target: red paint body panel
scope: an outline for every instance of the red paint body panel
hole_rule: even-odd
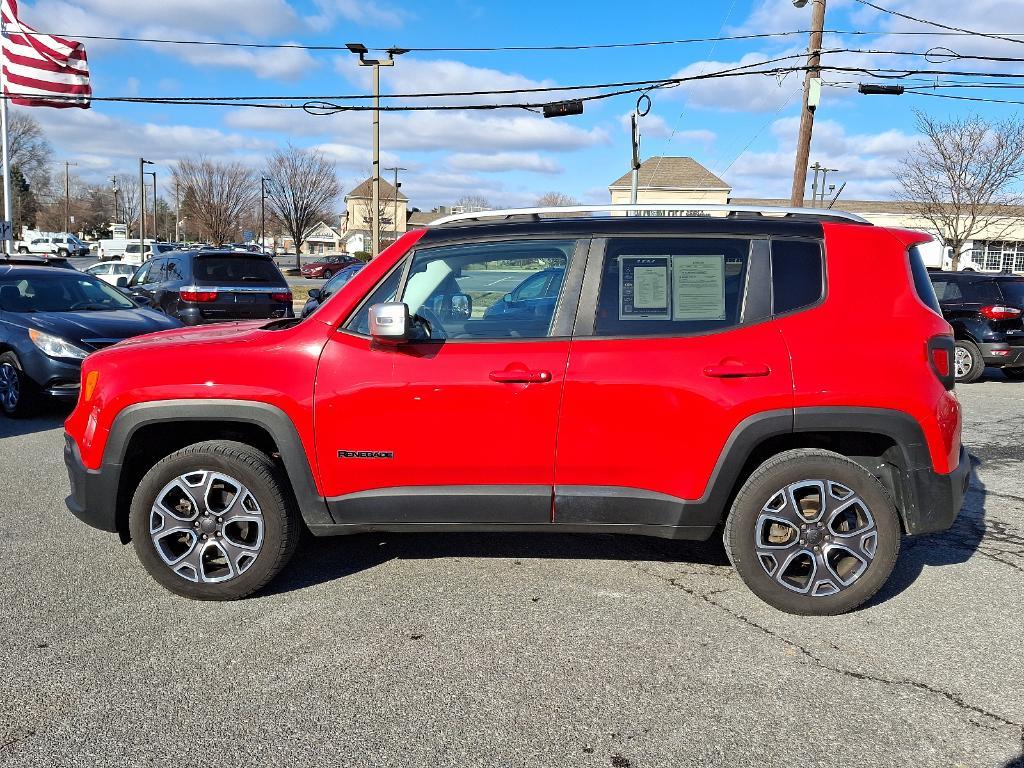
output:
[[[771,322],[714,334],[684,338],[612,339],[581,339],[573,342],[566,379],[564,403],[559,426],[555,483],[559,485],[592,485],[640,488],[690,500],[701,498],[728,437],[740,422],[758,412],[792,408],[793,400],[789,358],[783,338]],[[768,375],[722,378],[705,375],[705,367],[738,367],[742,364],[768,367]]]
[[[930,368],[926,343],[931,336],[953,334],[947,322],[923,303],[915,291],[907,254],[908,246],[928,239],[919,233],[845,224],[824,224],[828,294],[822,306],[776,320],[792,353],[796,407],[861,406],[893,409],[912,415],[923,428],[935,472],[947,473],[957,466],[960,444],[960,409],[954,393],[947,391]]]
[[[338,332],[324,350],[316,389],[318,457],[324,491],[329,498],[382,487],[430,485],[552,485],[555,437],[561,391],[569,349],[569,341],[546,340],[505,343],[452,342],[384,346],[371,343],[368,339]],[[493,371],[547,371],[552,379],[543,383],[499,383],[489,377]],[[394,459],[352,458],[338,460],[338,449],[357,451],[394,451]]]

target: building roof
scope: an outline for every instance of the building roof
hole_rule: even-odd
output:
[[[436,211],[425,212],[421,211],[410,212],[407,218],[407,226],[411,228],[418,228],[427,226],[433,221],[444,216]]]
[[[897,200],[868,201],[860,200],[848,200],[840,198],[833,207],[839,210],[862,215],[883,214],[914,216],[919,215],[920,209],[910,202]],[[730,204],[771,207],[790,207],[790,199],[744,198],[730,198]],[[991,213],[1009,216],[1024,216],[1024,206],[999,205],[991,207]],[[806,207],[812,208],[816,207],[812,201],[805,199],[804,203]]]
[[[364,199],[372,199],[372,178],[367,178],[348,193],[345,197],[346,201],[351,198]],[[381,177],[379,185],[379,194],[381,200],[395,199],[395,187],[391,184]],[[398,200],[403,201],[408,201],[407,196],[400,191],[398,193]]]
[[[731,190],[731,186],[690,157],[664,157],[656,156],[643,161],[639,170],[638,187],[646,189],[688,189]],[[628,172],[611,184],[609,189],[630,188],[632,173]]]

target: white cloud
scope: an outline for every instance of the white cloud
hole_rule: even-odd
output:
[[[874,134],[849,134],[844,126],[834,120],[817,120],[815,126],[810,160],[839,170],[829,175],[829,184],[848,184],[842,195],[847,199],[883,199],[891,196],[897,187],[894,171],[901,159],[918,144],[918,137],[893,129]],[[748,152],[738,159],[726,175],[728,180],[734,187],[734,194],[743,197],[788,197],[792,177],[799,118],[784,118],[774,122],[770,131],[777,141],[774,151]]]
[[[754,74],[726,77],[718,77],[681,83],[678,87],[664,92],[668,96],[684,95],[689,106],[701,108],[740,112],[768,112],[776,110],[792,92],[799,88],[800,78],[797,73],[790,73],[780,80],[773,76]],[[798,52],[793,49],[774,56],[762,53],[747,54],[737,61],[730,62],[716,61],[701,61],[690,64],[677,72],[673,77],[680,78],[694,77],[744,67],[756,70],[776,65],[756,66],[759,62]]]
[[[500,152],[488,154],[458,153],[448,156],[447,163],[451,168],[458,170],[489,173],[513,171],[525,171],[544,174],[559,174],[563,169],[554,160],[542,156],[538,153],[525,153]]]
[[[310,56],[306,51],[298,49],[277,49],[256,51],[243,48],[226,48],[210,46],[185,47],[177,53],[178,57],[190,64],[197,66],[217,66],[243,69],[251,72],[259,78],[274,78],[286,80],[297,80],[320,66],[320,62]]]
[[[372,154],[365,148],[342,143],[328,142],[315,145],[313,148],[322,152],[339,165],[343,167],[357,169],[369,175],[372,163]],[[402,161],[393,152],[381,152],[380,157],[382,166],[396,166]]]
[[[317,30],[332,27],[338,18],[361,25],[396,27],[401,25],[405,19],[405,13],[382,3],[371,0],[315,0],[321,14],[307,18],[308,25]]]

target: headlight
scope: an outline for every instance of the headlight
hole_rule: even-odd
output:
[[[49,357],[61,358],[84,359],[88,353],[63,339],[34,329],[29,329],[29,336],[34,345]]]

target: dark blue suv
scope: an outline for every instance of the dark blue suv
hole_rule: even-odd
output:
[[[72,400],[79,394],[81,362],[89,353],[133,336],[182,326],[180,322],[150,309],[141,308],[115,288],[88,274],[62,268],[11,265],[0,262],[0,409],[9,416],[16,417],[30,414],[44,395]]]

